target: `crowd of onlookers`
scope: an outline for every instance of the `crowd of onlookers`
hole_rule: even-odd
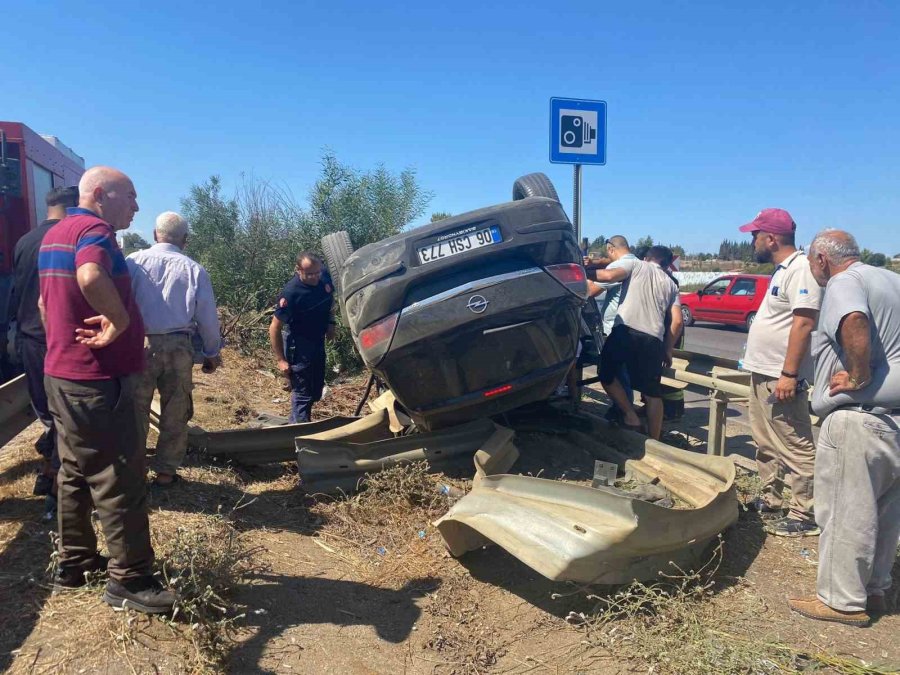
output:
[[[873,615],[884,613],[900,531],[900,275],[861,263],[859,247],[850,233],[826,229],[815,236],[806,254],[796,244],[796,225],[786,210],[764,209],[740,231],[750,234],[757,262],[775,264],[766,294],[750,329],[742,367],[750,373],[749,416],[761,486],[760,496],[747,505],[762,518],[768,533],[784,537],[821,536],[816,597],[789,599],[790,608],[810,618],[867,626]],[[661,379],[683,330],[677,283],[669,272],[673,253],[665,246],[632,253],[624,236],[614,236],[607,241],[607,259],[589,283],[589,296],[603,296],[602,317],[603,344],[598,375],[614,405],[611,418],[626,428],[660,438],[664,411]],[[635,411],[632,389],[642,393],[646,421]],[[810,390],[812,407],[823,422],[816,443],[810,411]],[[784,498],[785,486],[790,486],[790,499]]]
[[[17,322],[17,344],[35,411],[45,429],[36,446],[45,459],[33,491],[47,496],[49,513],[55,509],[59,533],[59,563],[54,583],[57,590],[81,586],[89,572],[104,571],[110,576],[103,598],[111,605],[149,612],[169,612],[176,597],[154,577],[147,509],[147,438],[154,393],[159,393],[160,407],[151,489],[168,490],[179,481],[178,469],[187,450],[187,423],[192,415],[192,368],[198,362],[209,373],[220,365],[221,338],[212,286],[205,269],[182,252],[189,237],[188,223],[174,211],[157,217],[153,246],[124,258],[115,233],[128,228],[138,208],[136,189],[126,174],[108,167],[93,167],[84,174],[77,188],[57,188],[47,195],[48,219],[16,244],[14,306]],[[757,450],[761,495],[750,504],[777,537],[821,536],[817,596],[789,601],[793,610],[813,618],[863,625],[884,608],[900,527],[900,275],[860,263],[857,242],[846,232],[828,229],[816,235],[806,254],[797,247],[795,222],[785,210],[767,208],[740,230],[751,235],[757,260],[776,267],[750,333],[742,366],[751,373],[750,422]],[[609,238],[602,267],[587,259],[589,297],[601,299],[599,378],[612,403],[610,420],[659,440],[667,410],[676,416],[684,410],[679,391],[665,389],[661,377],[684,333],[678,286],[672,272],[673,252],[663,245],[633,252],[624,235]],[[333,287],[316,253],[303,251],[297,258],[295,273],[278,298],[269,332],[275,362],[292,386],[292,421],[307,421],[324,383],[325,339],[334,334]],[[110,555],[100,556],[90,516],[97,510]],[[809,407],[811,390],[813,411],[824,421],[816,443]],[[642,394],[643,408],[634,406],[634,391]]]
[[[152,468],[151,490],[169,490],[181,480],[178,473],[187,449],[188,422],[193,415],[192,372],[196,362],[209,374],[220,366],[222,341],[212,285],[206,270],[183,252],[189,238],[189,224],[176,212],[164,212],[156,218],[153,246],[124,257],[115,233],[128,228],[138,208],[135,186],[124,173],[109,167],[92,167],[82,177],[77,187],[56,188],[46,195],[47,219],[15,245],[12,313],[17,325],[16,344],[34,410],[45,430],[35,445],[43,458],[33,493],[46,496],[46,519],[56,518],[59,536],[59,555],[53,590],[81,587],[92,572],[109,575],[103,599],[114,607],[159,614],[171,610],[176,598],[153,574],[154,557],[147,513],[147,479]],[[297,257],[295,274],[278,299],[270,331],[277,367],[289,380],[292,393],[292,421],[309,421],[312,404],[321,398],[325,364],[324,340],[334,333],[332,285],[317,255],[305,251]],[[157,444],[148,464],[147,444],[153,400],[158,393]],[[91,512],[98,514],[110,557],[99,555]]]

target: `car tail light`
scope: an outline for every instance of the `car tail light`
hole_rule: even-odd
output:
[[[484,392],[483,397],[488,398],[507,393],[513,389],[512,385],[508,384],[502,386],[491,389]]]
[[[395,313],[384,318],[362,330],[358,337],[362,354],[367,363],[373,364],[380,360],[388,348],[399,318],[399,313]]]
[[[552,275],[555,279],[570,291],[579,296],[585,298],[587,297],[587,287],[585,270],[582,265],[571,263],[563,263],[565,264],[552,265],[545,267],[546,271]]]

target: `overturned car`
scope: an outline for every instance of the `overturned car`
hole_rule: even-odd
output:
[[[573,229],[548,179],[542,174],[531,174],[516,181],[513,201],[459,215],[408,231],[353,251],[345,231],[326,236],[321,243],[335,284],[343,317],[366,365],[381,378],[420,429],[434,429],[494,415],[548,397],[561,382],[575,360],[580,330],[580,316],[587,292],[585,273]]]

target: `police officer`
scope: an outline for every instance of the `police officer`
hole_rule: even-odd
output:
[[[286,284],[279,298],[269,329],[270,344],[279,370],[291,383],[291,423],[309,422],[313,403],[319,400],[323,391],[326,359],[324,340],[334,338],[335,323],[332,316],[333,288],[319,257],[308,251],[303,251],[297,257],[294,277]],[[286,327],[286,340],[282,334]]]

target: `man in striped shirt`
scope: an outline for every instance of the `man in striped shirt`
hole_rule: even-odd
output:
[[[124,173],[109,167],[92,167],[80,178],[78,207],[67,209],[67,216],[46,234],[39,251],[40,307],[47,334],[45,381],[51,413],[56,424],[61,467],[58,476],[59,567],[54,586],[59,589],[83,586],[86,573],[108,568],[109,578],[103,600],[117,608],[128,607],[153,614],[170,611],[176,597],[151,575],[154,556],[149,534],[141,425],[134,394],[137,374],[143,369],[143,324],[131,290],[131,282],[125,260],[115,238],[115,231],[127,229],[138,209],[134,185]],[[98,513],[111,557],[108,561],[99,555],[90,513],[94,507]]]

